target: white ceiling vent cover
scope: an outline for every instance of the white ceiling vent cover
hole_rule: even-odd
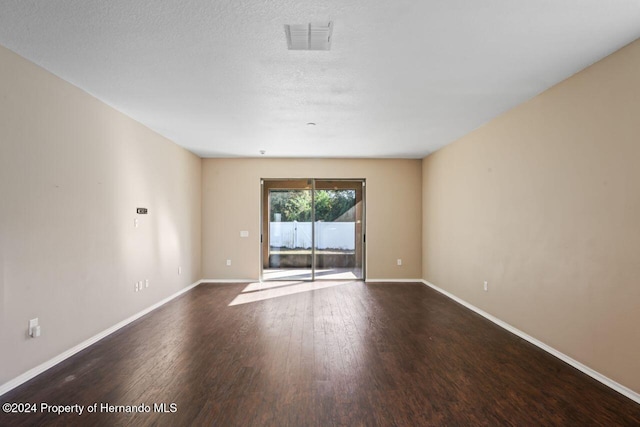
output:
[[[285,31],[287,39],[288,50],[330,50],[331,44],[333,25],[331,21],[327,23],[317,23],[303,24],[285,25]]]

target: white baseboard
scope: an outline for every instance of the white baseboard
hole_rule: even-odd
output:
[[[367,283],[423,283],[423,279],[380,279],[368,278],[364,280]]]
[[[201,280],[186,287],[153,305],[137,313],[109,328],[84,341],[68,350],[49,360],[27,371],[15,378],[1,385],[0,386],[0,396],[15,388],[63,361],[118,330],[154,310],[204,282]]]
[[[518,329],[448,292],[440,288],[425,280],[419,280],[424,284],[489,320],[499,326],[538,347],[577,369],[605,385],[636,402],[640,404],[640,394],[624,386],[555,349]]]

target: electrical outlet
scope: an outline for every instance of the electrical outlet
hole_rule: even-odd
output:
[[[398,266],[402,266],[402,259],[397,259],[397,264]]]
[[[226,261],[226,266],[231,266],[231,261],[232,260],[228,259]]]
[[[179,265],[178,270],[178,275],[181,275],[182,269]]]
[[[486,281],[484,281],[484,290],[485,292],[488,291],[488,282]]]
[[[145,279],[145,288],[148,288],[149,286],[149,279]]]

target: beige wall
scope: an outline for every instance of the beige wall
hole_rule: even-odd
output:
[[[0,334],[0,385],[78,344],[200,279],[201,243],[201,160],[195,156],[74,87],[5,49],[0,47]],[[27,338],[27,320],[36,317],[40,320],[43,335],[37,339]],[[150,214],[140,217],[140,228],[134,228],[135,207],[147,207]],[[150,287],[135,294],[134,282],[150,279]],[[178,265],[182,267],[182,276],[177,274]]]
[[[421,277],[421,160],[280,159],[204,159],[203,165],[203,276],[207,279],[258,279],[260,272],[260,178],[366,178],[366,220],[367,236],[366,259],[367,279],[417,279]],[[240,238],[240,230],[249,230],[249,238]],[[397,258],[403,258],[403,265],[399,267],[395,264]],[[232,267],[225,266],[226,259],[232,259]]]
[[[499,318],[633,390],[640,392],[640,86],[640,42],[636,42],[423,160],[423,274],[425,279]],[[489,292],[483,292],[483,280],[489,281]]]

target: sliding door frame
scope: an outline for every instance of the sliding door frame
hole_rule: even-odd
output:
[[[355,242],[356,247],[354,252],[357,254],[358,243],[361,249],[360,260],[356,259],[356,265],[361,264],[361,277],[355,280],[360,280],[364,281],[366,278],[366,179],[360,178],[355,178],[351,179],[345,178],[260,178],[260,275],[259,273],[260,282],[264,282],[265,258],[265,251],[268,258],[270,238],[269,234],[270,214],[270,208],[267,191],[271,188],[265,187],[265,183],[278,182],[298,182],[305,181],[312,187],[303,189],[311,191],[311,199],[312,207],[311,212],[312,234],[311,257],[311,278],[303,281],[328,280],[333,279],[316,279],[316,251],[315,203],[316,181],[353,182],[361,183],[361,199],[362,207],[360,240]],[[269,281],[290,280],[285,278],[283,279],[269,279]],[[298,188],[289,188],[285,186],[279,188],[295,190]]]

